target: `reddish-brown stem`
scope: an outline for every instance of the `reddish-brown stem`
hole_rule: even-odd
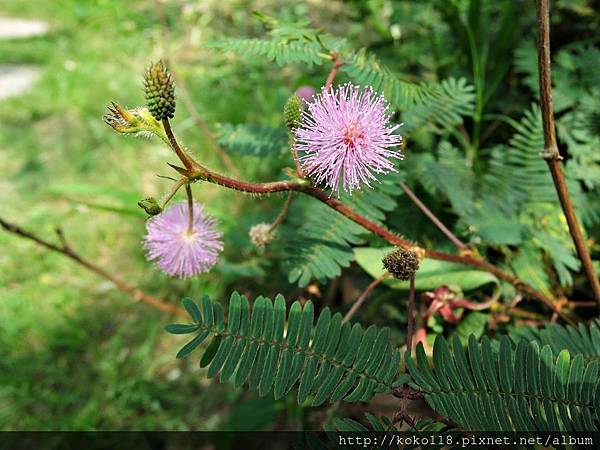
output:
[[[274,230],[282,223],[286,216],[289,210],[293,197],[293,192],[289,192],[283,207],[282,209],[274,221],[271,225],[268,232],[272,232]]]
[[[408,299],[407,310],[407,325],[406,348],[406,352],[410,357],[412,350],[412,343],[414,331],[415,316],[414,318],[415,310],[415,277],[413,276],[410,280],[410,287]]]
[[[39,245],[47,249],[61,254],[76,262],[87,269],[108,280],[121,290],[137,301],[141,301],[163,312],[183,316],[187,316],[185,309],[171,305],[161,299],[146,294],[139,289],[114,276],[102,268],[82,257],[67,244],[62,231],[57,231],[61,244],[60,246],[45,240],[15,224],[11,223],[0,218],[0,226],[8,232],[33,241]]]
[[[189,155],[181,148],[176,139],[173,133],[168,119],[163,119],[162,122],[168,139],[171,147],[177,155],[181,161],[188,170],[192,169],[193,163]]]
[[[545,148],[542,155],[549,167],[552,177],[572,238],[597,304],[600,308],[600,282],[595,272],[591,258],[569,194],[561,163],[562,158],[558,149],[555,128],[552,98],[551,69],[549,7],[549,0],[537,0],[538,53],[538,61],[541,109],[544,132]]]
[[[278,192],[295,191],[314,197],[355,222],[374,234],[382,238],[391,244],[414,250],[416,246],[411,242],[402,238],[384,227],[367,219],[337,199],[330,196],[324,191],[305,182],[280,181],[263,183],[251,183],[234,179],[215,173],[195,162],[194,169],[186,175],[192,180],[203,180],[239,191],[257,194],[266,194]],[[477,268],[491,273],[514,286],[518,290],[539,300],[561,316],[567,321],[573,323],[571,319],[556,306],[553,300],[516,277],[479,257],[464,255],[456,255],[437,251],[416,248],[427,257],[438,260],[453,262]]]
[[[325,88],[328,92],[331,88],[339,71],[339,68],[343,65],[342,61],[338,59],[338,55],[334,53],[333,57],[332,62],[333,60],[333,66],[326,80],[325,87]]]
[[[459,250],[466,250],[468,247],[442,223],[440,219],[429,209],[405,183],[401,181],[399,184],[402,189],[405,193],[413,202],[434,224]]]
[[[374,289],[380,284],[390,275],[388,271],[381,276],[371,282],[354,303],[351,308],[343,318],[343,322],[349,321],[371,294]]]
[[[191,187],[190,183],[187,183],[185,188],[186,190],[187,201],[188,209],[188,227],[187,231],[190,236],[193,232],[194,214],[193,196]]]

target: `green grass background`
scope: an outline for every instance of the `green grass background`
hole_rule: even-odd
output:
[[[171,184],[156,174],[172,175],[165,162],[176,162],[169,150],[156,141],[118,136],[100,119],[111,99],[131,107],[143,104],[141,74],[149,61],[168,55],[174,58],[196,104],[209,123],[249,120],[277,123],[281,118],[271,105],[285,102],[294,78],[275,70],[252,70],[253,62],[240,63],[203,49],[201,43],[223,31],[252,32],[251,12],[254,7],[279,8],[277,2],[169,2],[163,6],[171,29],[170,41],[165,41],[155,1],[1,0],[0,15],[45,20],[51,28],[46,36],[0,42],[0,64],[26,64],[40,68],[41,78],[23,95],[0,101],[0,215],[53,241],[55,226],[61,225],[71,245],[87,258],[154,295],[176,302],[183,296],[204,293],[219,297],[227,290],[231,276],[245,270],[245,258],[234,249],[238,240],[246,245],[247,227],[235,218],[239,197],[214,187],[196,187],[196,197],[222,222],[221,229],[228,237],[225,253],[234,256],[211,273],[186,282],[168,279],[146,261],[140,244],[144,231],[144,216],[135,203],[149,195],[161,196]],[[274,422],[282,407],[215,384],[209,389],[195,362],[179,362],[173,358],[182,341],[166,334],[162,327],[173,319],[136,302],[107,282],[60,255],[48,252],[30,242],[2,232],[0,236],[0,429],[196,429],[261,428]],[[173,126],[195,154],[213,168],[223,168],[181,103]],[[244,174],[260,176],[261,164],[246,162]]]

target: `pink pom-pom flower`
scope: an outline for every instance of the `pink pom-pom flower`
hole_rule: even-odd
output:
[[[221,239],[222,233],[216,230],[216,220],[205,214],[202,206],[198,202],[193,202],[193,221],[191,229],[189,229],[189,212],[187,202],[181,202],[171,206],[160,214],[149,219],[146,225],[147,233],[143,242],[147,252],[148,259],[156,261],[158,267],[169,275],[182,278],[188,278],[207,271],[217,263],[219,253],[223,247]]]
[[[323,87],[321,93],[311,102],[307,103],[307,109],[303,114],[301,125],[296,130],[296,148],[301,155],[299,159],[306,173],[318,183],[330,188],[339,195],[340,189],[350,193],[364,184],[371,187],[371,181],[378,181],[376,174],[385,174],[395,170],[393,159],[403,160],[403,155],[398,147],[402,142],[402,136],[393,133],[401,126],[390,124],[390,116],[387,112],[389,107],[383,96],[377,94],[369,87],[363,91],[357,86],[346,84],[329,91]]]

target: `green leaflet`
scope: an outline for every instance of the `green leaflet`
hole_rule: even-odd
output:
[[[236,124],[224,123],[219,126],[219,136],[218,141],[227,151],[244,156],[250,156],[262,158],[278,156],[288,151],[289,147],[288,140],[288,132],[285,128],[253,124]]]
[[[439,261],[426,258],[422,262],[415,279],[416,288],[420,290],[434,289],[441,285],[456,285],[465,290],[471,290],[490,283],[499,284],[498,279],[492,274],[457,264],[443,261]],[[384,270],[381,261],[384,256],[393,250],[393,247],[379,248],[362,247],[353,249],[357,264],[374,278],[382,277]],[[395,289],[408,290],[408,283],[388,278],[385,283]]]
[[[185,357],[198,348],[203,341],[210,340],[201,362],[201,367],[207,367],[209,377],[219,377],[222,382],[232,381],[235,388],[247,383],[262,396],[273,390],[276,399],[284,396],[295,386],[299,386],[298,403],[309,401],[316,406],[327,400],[368,401],[375,393],[388,392],[399,383],[400,354],[390,346],[388,329],[371,326],[364,333],[359,324],[341,323],[341,314],[332,315],[328,308],[323,309],[315,323],[313,304],[309,301],[302,306],[299,302],[294,302],[287,313],[284,298],[279,295],[273,303],[269,298],[258,297],[251,307],[246,297],[234,292],[230,300],[228,319],[224,318],[220,304],[205,296],[199,307],[190,299],[184,299],[184,305],[195,323],[167,325],[166,330],[178,334],[195,333],[194,338],[183,347],[177,357]],[[288,331],[283,335],[284,327]]]

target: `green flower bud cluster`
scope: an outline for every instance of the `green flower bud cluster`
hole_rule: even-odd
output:
[[[303,107],[301,100],[297,95],[292,95],[285,104],[284,109],[284,115],[285,123],[289,131],[293,132],[297,129],[301,122]]]
[[[176,107],[174,82],[171,74],[166,67],[163,61],[159,61],[150,65],[147,69],[144,75],[144,88],[145,96],[148,108],[153,117],[157,120],[170,119],[174,117]]]

